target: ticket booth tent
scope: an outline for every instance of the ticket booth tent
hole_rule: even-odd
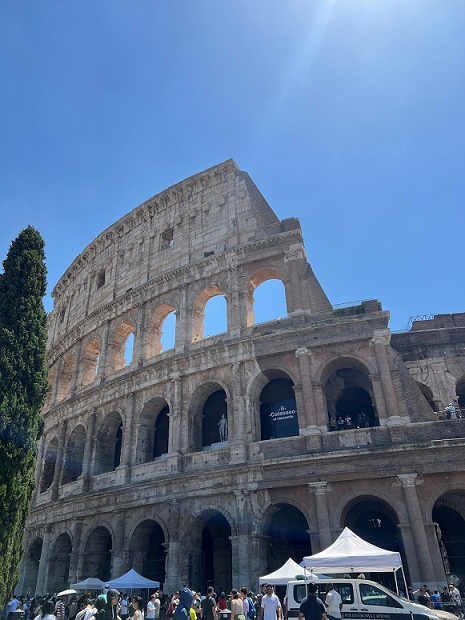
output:
[[[406,584],[400,553],[386,550],[367,542],[346,527],[335,542],[322,552],[304,558],[301,565],[307,568],[313,573],[319,572],[331,574],[340,573],[390,572],[394,574],[397,592],[399,592],[396,574],[397,570],[401,570],[403,579]]]

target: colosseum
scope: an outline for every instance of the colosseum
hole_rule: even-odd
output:
[[[291,556],[297,561],[328,546],[346,526],[374,544],[401,552],[410,584],[443,585],[451,575],[465,579],[465,423],[459,407],[465,407],[465,314],[438,315],[413,322],[408,332],[390,333],[388,311],[375,299],[333,308],[307,261],[299,221],[292,217],[280,221],[248,175],[230,159],[173,186],[141,204],[98,236],[74,261],[54,288],[54,308],[49,317],[48,358],[51,388],[44,412],[45,430],[39,444],[35,491],[25,533],[18,591],[55,592],[87,577],[114,578],[131,568],[161,583],[167,593],[186,583],[203,592],[209,584],[224,590],[244,584],[257,589],[258,577],[275,569]],[[254,303],[260,286],[271,279],[279,281],[288,315],[263,323],[255,322]],[[219,296],[224,300],[226,331],[210,337],[204,334],[205,309],[211,298]],[[162,346],[169,319],[173,320],[173,347]]]

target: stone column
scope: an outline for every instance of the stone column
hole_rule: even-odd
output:
[[[184,352],[185,346],[191,342],[192,336],[192,326],[189,321],[190,317],[190,313],[188,311],[188,289],[186,284],[181,284],[179,287],[181,295],[179,311],[176,315],[175,353],[180,353]]]
[[[236,266],[230,268],[228,272],[229,278],[230,293],[227,297],[227,332],[233,337],[239,337],[242,324],[242,319],[243,309],[241,305],[239,286],[238,267]]]
[[[415,589],[424,583],[421,579],[420,571],[417,558],[414,541],[412,535],[412,529],[410,524],[398,524],[398,528],[401,534],[403,544],[407,561],[411,584]]]
[[[74,362],[71,380],[70,396],[75,396],[79,372],[81,359],[82,345],[82,341],[78,340],[74,349],[73,355],[74,357]]]
[[[137,447],[137,439],[135,431],[134,417],[136,404],[136,396],[135,392],[131,392],[127,399],[127,406],[125,423],[123,425],[123,436],[121,458],[120,467],[126,467],[130,468],[133,464],[133,456]]]
[[[86,487],[92,474],[92,465],[95,449],[95,432],[97,412],[94,408],[90,413],[87,428],[86,440],[84,449],[82,473],[81,476],[85,482]]]
[[[108,358],[108,346],[110,327],[110,321],[109,319],[105,321],[105,324],[102,337],[101,348],[99,359],[97,374],[102,383],[105,379],[107,370]]]
[[[42,435],[38,443],[38,447],[37,458],[35,468],[35,475],[34,473],[35,485],[31,504],[33,506],[39,492],[40,486],[40,481],[42,470],[44,463],[45,439],[45,435]]]
[[[169,438],[168,453],[171,455],[179,455],[182,453],[181,438],[181,427],[182,405],[182,380],[180,374],[178,373],[172,375],[171,380],[172,402],[172,409],[170,409],[169,418]]]
[[[403,490],[413,537],[421,578],[424,583],[433,583],[435,579],[434,571],[431,562],[428,540],[426,534],[422,513],[415,485],[419,483],[416,472],[408,474],[398,474],[397,478],[401,483]]]
[[[61,356],[55,364],[55,373],[56,371],[54,383],[52,390],[52,395],[50,399],[50,409],[54,407],[57,403],[58,390],[60,382],[63,365],[63,359]]]
[[[171,541],[166,544],[167,548],[167,567],[163,589],[164,592],[175,592],[180,587],[180,583],[182,583],[182,579],[180,580],[181,573],[180,558],[180,541]]]
[[[435,575],[435,580],[437,584],[447,584],[446,577],[437,535],[436,530],[436,523],[425,523],[425,529],[429,546],[430,555]]]
[[[397,400],[392,380],[386,349],[390,342],[390,331],[387,327],[386,329],[375,329],[373,337],[370,342],[373,347],[380,377],[384,396],[385,403],[389,418],[388,424],[399,424],[403,423],[400,417]]]
[[[290,277],[286,289],[286,297],[288,313],[297,312],[295,311],[303,310],[302,292],[299,274],[299,260],[305,257],[303,246],[302,243],[292,245],[287,251],[284,252],[284,260]]]
[[[145,304],[138,305],[139,313],[134,343],[133,359],[137,368],[142,367],[143,363],[146,358],[146,350],[147,344],[146,339],[145,316]]]
[[[111,577],[113,579],[123,574],[123,560],[125,544],[125,533],[126,515],[125,511],[118,511],[118,517],[116,523],[115,530],[114,543],[112,553],[112,562]]]
[[[47,579],[49,555],[51,539],[52,526],[46,526],[46,527],[44,532],[40,559],[39,564],[38,573],[35,591],[35,594],[43,594],[47,592],[47,585],[46,581]]]
[[[316,413],[316,423],[318,428],[323,432],[327,430],[329,422],[327,414],[326,406],[326,402],[323,393],[323,387],[321,383],[317,382],[313,382],[312,384]]]
[[[330,485],[325,481],[317,481],[308,484],[310,492],[314,494],[317,520],[319,533],[320,545],[322,549],[326,548],[332,543],[327,498],[327,494],[331,489]]]
[[[230,365],[232,376],[232,399],[228,403],[228,439],[230,447],[230,463],[237,463],[245,462],[247,459],[247,449],[244,429],[245,425],[245,404],[243,394],[243,385],[244,363],[234,363]]]
[[[312,385],[312,381],[310,361],[311,351],[305,347],[300,347],[295,350],[295,355],[298,360],[300,373],[303,397],[305,409],[305,425],[310,432],[320,432],[317,423],[316,409]]]
[[[76,582],[80,580],[78,577],[79,573],[79,569],[78,565],[83,525],[83,517],[79,517],[74,519],[73,536],[73,544],[71,553],[70,557],[69,572],[69,584]]]
[[[67,431],[67,420],[64,420],[60,429],[58,440],[57,456],[52,485],[52,498],[55,502],[58,498],[58,492],[60,483],[62,476],[65,458],[65,446]]]

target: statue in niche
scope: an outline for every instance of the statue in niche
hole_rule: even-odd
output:
[[[226,418],[224,413],[223,413],[219,422],[218,423],[219,434],[220,442],[224,442],[228,440],[228,423],[227,418]]]

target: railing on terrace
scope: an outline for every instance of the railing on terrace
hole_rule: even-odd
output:
[[[355,301],[350,301],[337,304],[333,304],[333,309],[340,309],[349,307],[362,305],[365,302],[374,300],[374,298],[368,298],[364,299]]]

